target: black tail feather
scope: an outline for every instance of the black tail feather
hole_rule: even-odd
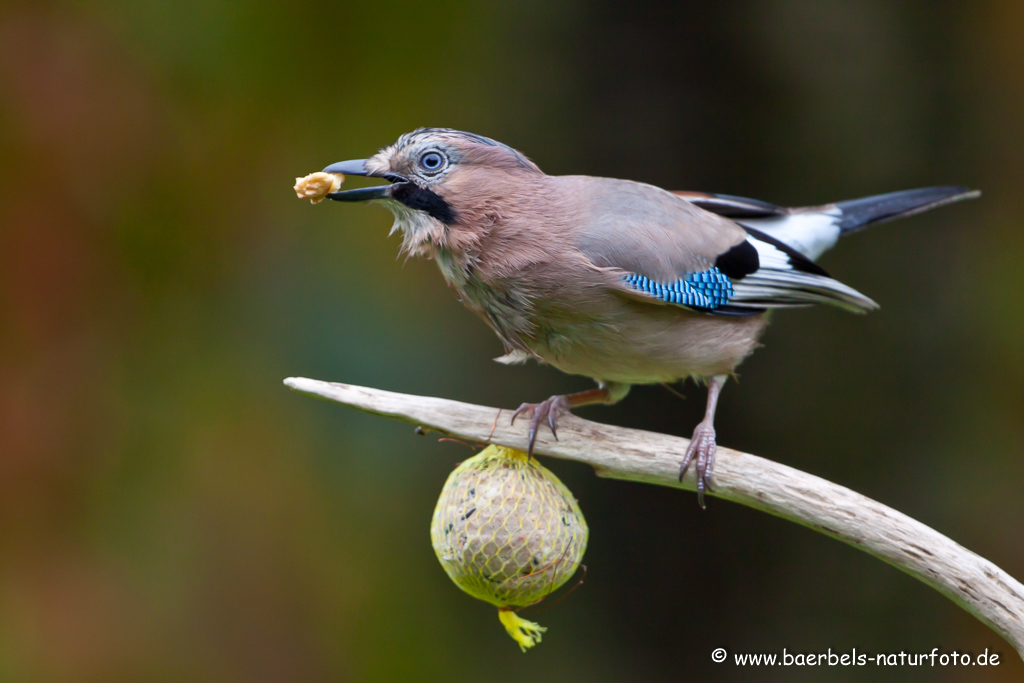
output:
[[[838,202],[834,205],[843,212],[836,224],[841,230],[841,234],[848,234],[873,224],[913,215],[955,202],[980,196],[980,191],[958,186],[946,186],[914,189]]]

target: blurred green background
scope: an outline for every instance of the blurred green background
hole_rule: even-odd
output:
[[[1018,2],[740,1],[634,4],[618,2],[225,2],[217,0],[6,1],[0,16],[0,681],[597,681],[644,680],[1017,681],[1024,667],[1008,644],[939,594],[880,561],[806,529],[720,500],[701,513],[692,494],[597,479],[585,466],[549,462],[580,500],[591,527],[587,583],[563,604],[535,618],[550,628],[542,645],[524,656],[501,629],[493,609],[458,592],[437,565],[426,530],[446,473],[470,450],[413,434],[412,428],[290,393],[280,380],[297,374],[508,407],[590,384],[547,368],[498,366],[499,342],[458,304],[430,262],[399,263],[388,214],[379,208],[298,202],[292,179],[337,160],[367,156],[415,126],[449,126],[489,135],[524,151],[549,173],[592,173],[802,205],[933,184],[964,184],[984,189],[983,199],[870,230],[823,257],[825,268],[883,305],[867,318],[824,309],[778,313],[764,343],[722,395],[719,441],[823,476],[893,505],[1024,579],[1024,200],[1024,4]],[[731,651],[999,651],[1003,665],[987,669],[741,669],[709,659],[719,645]],[[687,385],[685,403],[658,387],[636,389],[620,406],[580,410],[588,418],[688,436],[703,412],[704,391]]]

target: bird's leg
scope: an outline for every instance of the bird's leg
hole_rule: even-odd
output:
[[[682,480],[691,462],[695,460],[696,478],[696,489],[700,508],[705,508],[704,497],[705,491],[714,491],[710,478],[712,473],[717,446],[714,425],[715,413],[720,392],[728,376],[723,374],[711,378],[708,385],[708,396],[705,417],[696,427],[684,457],[678,478]]]
[[[531,419],[528,435],[529,439],[528,454],[532,457],[538,429],[545,420],[557,440],[557,420],[561,414],[579,406],[598,403],[614,403],[623,397],[628,389],[628,385],[621,385],[607,384],[597,388],[565,395],[555,395],[540,403],[524,403],[512,414],[512,424],[521,415],[530,415]]]

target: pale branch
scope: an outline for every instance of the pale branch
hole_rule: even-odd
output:
[[[784,465],[719,446],[714,471],[715,496],[759,509],[804,525],[877,556],[941,592],[1000,634],[1024,657],[1024,586],[997,566],[914,519],[844,487]],[[558,441],[546,432],[537,437],[536,453],[593,465],[599,476],[694,490],[693,468],[680,483],[677,472],[689,440],[662,434],[601,424],[565,414],[560,420]],[[360,410],[420,425],[439,432],[478,442],[490,442],[524,451],[527,447],[525,426],[510,426],[510,411],[437,398],[409,395],[358,386],[291,377],[284,384],[297,391],[322,397]]]

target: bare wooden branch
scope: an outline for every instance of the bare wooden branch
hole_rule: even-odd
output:
[[[800,523],[878,557],[937,589],[1004,637],[1024,658],[1024,586],[997,566],[914,519],[844,487],[784,465],[719,446],[714,472],[715,496],[736,502]],[[559,421],[559,441],[545,433],[537,438],[536,453],[590,464],[599,476],[694,490],[693,469],[681,483],[677,478],[679,466],[689,440],[668,435],[605,425],[565,414]],[[345,384],[290,377],[284,383],[294,390],[332,400],[360,410],[424,426],[449,435],[526,450],[526,427],[508,423],[511,412],[439,398],[416,396]]]

